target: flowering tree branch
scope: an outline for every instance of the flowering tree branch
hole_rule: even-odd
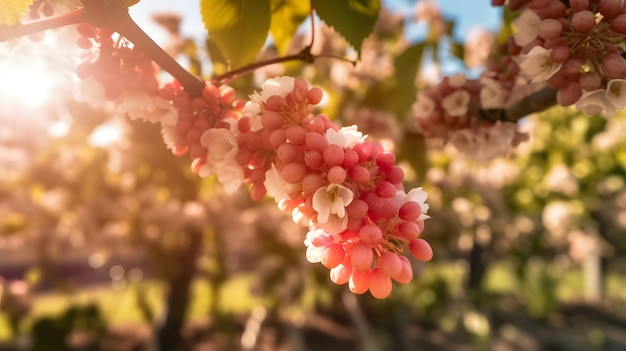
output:
[[[128,10],[116,1],[100,0],[81,0],[84,6],[86,21],[97,27],[102,27],[114,30],[126,38],[142,51],[163,69],[176,78],[191,96],[200,96],[205,85],[203,81],[186,70],[150,38],[132,19],[128,13]]]
[[[46,17],[35,20],[8,26],[0,25],[0,42],[3,42],[19,38],[19,37],[47,30],[69,25],[81,23],[85,21],[83,9],[78,9],[70,12],[49,17]]]
[[[520,119],[532,113],[539,112],[557,104],[556,97],[557,92],[555,89],[548,87],[544,87],[544,88],[534,93],[523,98],[508,108],[500,109],[484,109],[480,110],[480,116],[482,120],[493,122],[501,121],[504,122],[516,122]]]

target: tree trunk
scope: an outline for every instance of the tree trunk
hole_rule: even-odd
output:
[[[193,278],[196,272],[196,259],[200,250],[202,242],[202,233],[200,229],[193,228],[187,231],[189,239],[186,244],[181,246],[173,257],[178,267],[173,272],[168,281],[168,289],[166,301],[165,320],[158,333],[158,348],[162,351],[167,351],[176,350],[179,346],[182,340],[181,332],[184,325],[187,310],[190,300],[190,289]]]

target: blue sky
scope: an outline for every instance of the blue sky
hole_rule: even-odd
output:
[[[199,10],[199,1],[181,0],[143,0],[131,8],[130,13],[140,26],[158,42],[164,39],[164,32],[150,20],[150,14],[157,12],[173,11],[183,15],[182,30],[184,35],[200,39],[204,37],[205,33]],[[489,0],[437,0],[445,17],[456,21],[456,26],[454,35],[456,39],[463,40],[473,27],[482,26],[487,30],[495,32],[499,28],[501,12],[501,8],[491,8]],[[383,5],[388,7],[394,12],[407,14],[407,18],[412,14],[415,0],[383,0]],[[408,28],[408,36],[418,36],[423,29],[418,26]]]
[[[130,8],[130,14],[135,20],[157,43],[162,44],[167,37],[165,31],[151,20],[151,14],[171,11],[181,14],[183,18],[181,30],[184,36],[195,38],[200,46],[204,45],[206,34],[199,10],[200,0],[195,1],[187,0],[144,0]],[[482,27],[491,32],[498,32],[500,25],[502,9],[490,7],[490,0],[435,0],[439,6],[445,18],[455,21],[454,39],[460,42],[464,41],[473,28]],[[411,42],[418,42],[423,39],[428,29],[425,24],[412,23],[416,0],[382,0],[383,5],[395,13],[404,14],[407,21],[406,32],[407,39]],[[447,75],[463,72],[471,76],[478,75],[480,71],[464,72],[465,68],[461,62],[451,57],[446,51],[445,42],[441,49],[441,57],[443,61],[442,72]],[[431,60],[427,55],[424,62],[427,66]]]

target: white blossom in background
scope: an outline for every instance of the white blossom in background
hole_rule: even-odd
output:
[[[471,97],[468,91],[462,90],[458,90],[447,96],[442,99],[442,105],[445,111],[451,116],[459,117],[467,114],[469,104]]]
[[[235,159],[239,149],[236,137],[231,130],[222,128],[213,128],[205,131],[201,137],[201,145],[207,149],[207,158],[206,162],[200,169],[198,174],[202,177],[206,177],[213,174],[217,176],[218,180],[224,185],[227,192],[232,193],[243,183],[244,176],[243,169]]]
[[[499,82],[492,78],[486,76],[480,77],[480,82],[482,86],[479,95],[481,106],[484,109],[498,109],[503,108],[508,97],[508,92],[503,88]]]
[[[494,35],[481,27],[475,27],[469,33],[467,39],[464,44],[464,60],[467,67],[472,68],[485,66],[495,41]]]
[[[557,237],[561,237],[570,229],[574,222],[574,215],[573,210],[569,203],[562,201],[552,201],[545,206],[542,213],[542,223],[546,229]]]
[[[76,101],[86,103],[93,107],[99,106],[103,105],[106,101],[106,92],[104,86],[96,79],[92,75],[75,83],[73,91],[73,96]]]
[[[450,138],[450,143],[459,151],[469,156],[478,161],[487,161],[495,158],[507,156],[512,146],[516,143],[516,139],[519,135],[517,125],[513,123],[503,123],[499,122],[494,125],[487,127],[482,127],[477,130],[462,129],[454,132]]]
[[[417,100],[412,106],[412,111],[414,116],[418,118],[428,118],[435,110],[436,105],[434,101],[422,92],[417,93]]]
[[[170,102],[161,98],[153,96],[141,91],[126,91],[116,99],[118,110],[121,114],[126,115],[132,120],[139,120],[154,123],[160,123],[167,126],[175,126],[178,119],[178,115],[177,111]]]
[[[458,89],[462,88],[466,83],[467,81],[466,75],[458,73],[449,77],[449,83],[451,87]]]
[[[550,191],[562,193],[566,195],[574,195],[579,189],[578,181],[571,171],[570,168],[563,164],[557,164],[551,168],[547,175],[545,179],[546,185]]]

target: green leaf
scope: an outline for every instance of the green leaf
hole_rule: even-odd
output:
[[[5,0],[0,7],[0,25],[13,25],[17,23],[28,10],[29,6],[34,2],[31,0]]]
[[[354,47],[360,56],[362,41],[370,35],[374,27],[380,8],[380,0],[312,0],[313,7],[320,18],[330,26],[334,27],[337,32],[345,38],[352,47]]]
[[[402,53],[398,55],[394,63],[395,69],[395,77],[397,93],[395,108],[396,108],[396,113],[403,115],[411,106],[415,99],[417,91],[415,80],[421,66],[424,49],[424,44],[418,43],[409,47]]]
[[[457,58],[461,60],[464,60],[465,49],[463,44],[452,41],[450,46],[452,55]]]
[[[264,44],[268,34],[271,16],[270,9],[270,0],[201,0],[201,12],[204,24],[210,36],[230,63],[231,68],[236,68],[252,62]]]
[[[298,28],[307,17],[310,12],[309,2],[300,0],[271,0],[271,22],[270,31],[280,56],[286,54],[288,47]]]

